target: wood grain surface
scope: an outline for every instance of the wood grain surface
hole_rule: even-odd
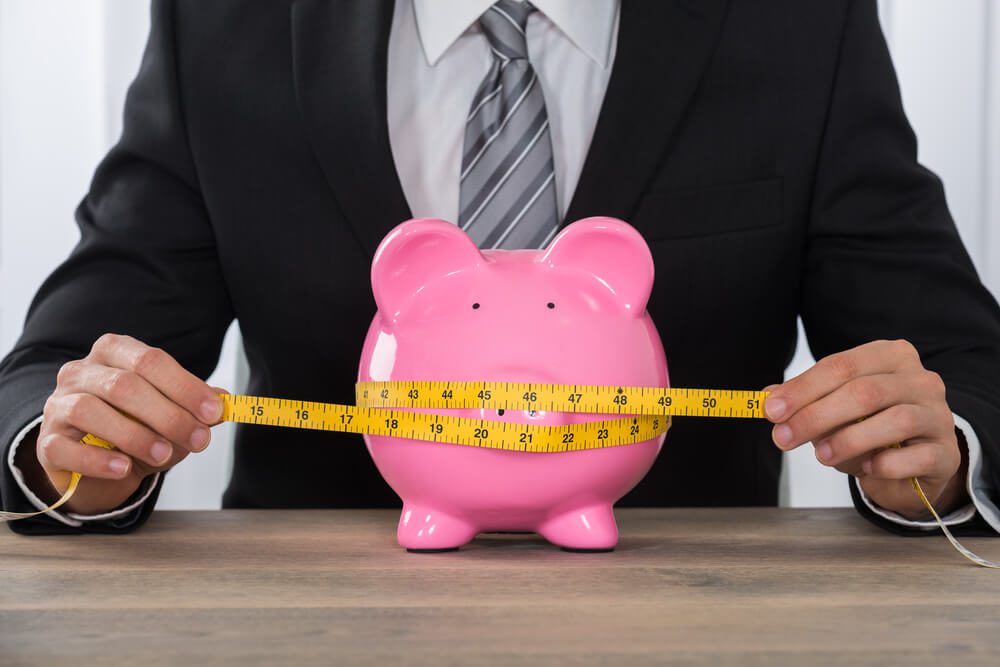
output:
[[[615,553],[567,554],[530,535],[485,535],[457,553],[409,554],[395,544],[396,513],[388,511],[276,511],[158,512],[139,532],[124,536],[23,537],[4,531],[0,539],[0,665],[293,665],[535,665],[539,664],[604,665],[686,664],[695,665],[1000,665],[1000,573],[974,567],[953,552],[943,538],[909,539],[882,533],[848,510],[734,509],[619,510],[622,539]],[[970,547],[996,559],[1000,541],[969,539]]]

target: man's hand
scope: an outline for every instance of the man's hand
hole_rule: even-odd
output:
[[[170,468],[190,453],[204,450],[210,442],[209,426],[218,422],[222,414],[222,405],[217,392],[182,367],[165,352],[127,336],[104,334],[94,345],[86,358],[65,364],[59,371],[56,388],[45,404],[42,423],[35,447],[36,461],[18,461],[19,467],[33,463],[37,474],[39,465],[45,476],[25,472],[31,486],[33,477],[46,477],[55,492],[62,494],[68,483],[70,470],[85,476],[66,508],[78,513],[97,513],[114,509],[136,491],[143,478],[154,472]],[[89,432],[117,446],[115,451],[81,443],[80,439]],[[44,492],[32,486],[36,493]]]
[[[941,376],[924,368],[913,345],[904,340],[874,342],[828,356],[798,376],[772,388],[763,409],[774,424],[772,436],[777,446],[786,452],[812,440],[819,462],[858,477],[865,492],[877,505],[912,519],[928,518],[926,510],[908,480],[916,476],[939,513],[948,512],[968,502],[963,461]],[[897,442],[902,448],[886,449]]]

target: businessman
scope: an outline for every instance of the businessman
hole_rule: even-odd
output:
[[[374,305],[365,281],[374,249],[387,230],[409,217],[437,216],[460,224],[483,248],[543,247],[563,225],[589,215],[612,215],[631,222],[649,242],[658,272],[648,308],[661,333],[678,386],[771,388],[766,421],[678,420],[654,468],[622,505],[775,505],[782,452],[812,442],[819,462],[845,472],[858,511],[886,529],[920,534],[932,526],[906,479],[918,475],[934,505],[960,533],[989,534],[1000,526],[1000,310],[977,276],[951,219],[939,180],[916,162],[916,149],[872,0],[670,1],[364,0],[215,1],[155,0],[147,52],[126,102],[123,135],[98,168],[76,216],[82,240],[38,292],[19,341],[0,366],[0,435],[3,509],[28,512],[57,498],[73,469],[87,476],[66,509],[11,526],[25,533],[129,531],[149,517],[166,470],[208,446],[222,409],[215,389],[206,385],[229,323],[238,318],[250,363],[250,393],[351,403],[357,360]],[[233,473],[222,503],[227,507],[364,507],[398,505],[356,436],[242,427],[237,430]],[[801,316],[817,365],[782,384]],[[77,442],[88,431],[117,444],[111,452]]]

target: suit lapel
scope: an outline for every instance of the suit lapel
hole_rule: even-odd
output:
[[[609,215],[628,220],[668,146],[671,137],[681,121],[713,52],[728,0],[622,0],[617,47],[612,73],[590,148],[575,192],[563,224],[592,215]]]
[[[393,11],[392,0],[296,0],[292,7],[293,75],[299,106],[318,161],[343,213],[363,248],[371,255],[391,228],[411,216],[394,164],[389,143],[386,107],[387,49]]]

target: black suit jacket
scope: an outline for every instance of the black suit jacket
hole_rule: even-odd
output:
[[[879,338],[907,338],[919,348],[925,365],[944,376],[952,409],[975,425],[996,487],[1000,487],[1000,310],[977,276],[950,217],[939,179],[916,163],[915,145],[872,1],[623,1],[616,60],[592,144],[565,221],[596,215],[620,216],[641,231],[651,246],[658,274],[648,308],[662,335],[674,385],[757,389],[780,380],[796,346],[796,316],[803,318],[812,352],[818,357]],[[90,191],[77,211],[81,242],[38,292],[21,338],[0,368],[0,442],[5,444],[40,411],[61,363],[83,356],[101,332],[123,332],[162,347],[203,378],[214,368],[226,327],[238,317],[250,365],[249,393],[351,404],[361,344],[375,309],[368,281],[371,255],[385,233],[410,216],[391,157],[386,120],[386,52],[393,3],[382,0],[163,0],[153,2],[152,30],[141,69],[127,97],[123,136],[97,169]],[[239,427],[226,507],[322,507],[397,506],[399,500],[381,479],[357,435]],[[677,419],[657,464],[621,505],[775,505],[781,460],[766,421]],[[2,496],[5,509],[29,509],[4,465]],[[83,530],[125,530],[142,522],[152,507],[149,503],[129,517]],[[68,530],[44,518],[12,525],[24,532]]]

